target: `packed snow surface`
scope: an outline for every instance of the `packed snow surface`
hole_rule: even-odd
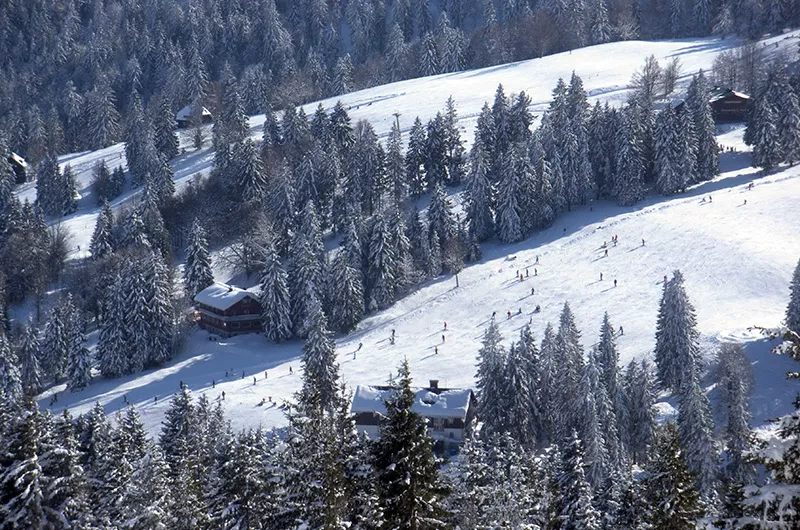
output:
[[[494,312],[507,344],[528,321],[540,340],[547,322],[556,325],[564,302],[570,302],[587,351],[595,343],[604,311],[619,331],[618,344],[622,363],[652,355],[657,310],[665,275],[681,268],[689,295],[696,309],[704,354],[708,359],[722,340],[744,343],[755,368],[754,425],[788,412],[799,384],[784,380],[785,371],[796,368],[791,361],[771,354],[770,345],[752,326],[773,326],[780,323],[788,297],[788,283],[800,253],[800,167],[778,169],[766,175],[750,167],[750,155],[741,140],[742,125],[720,130],[719,143],[738,152],[722,154],[723,174],[674,197],[653,197],[627,209],[608,202],[595,202],[563,215],[549,228],[516,245],[486,244],[482,261],[465,268],[459,275],[459,288],[452,276],[430,282],[387,309],[365,319],[352,334],[336,339],[341,374],[349,387],[386,384],[405,357],[418,384],[437,378],[443,388],[474,388],[476,356],[483,332]],[[683,65],[683,83],[700,68],[709,69],[716,54],[737,44],[731,40],[700,39],[656,42],[621,42],[480,70],[400,82],[341,96],[353,120],[370,119],[379,135],[387,134],[395,111],[399,112],[402,130],[407,131],[417,114],[425,121],[441,109],[449,94],[455,98],[468,142],[483,101],[491,101],[498,83],[503,83],[507,94],[524,89],[532,99],[535,114],[545,109],[558,76],[568,78],[574,69],[582,78],[591,99],[621,104],[631,75],[651,53],[662,60],[678,55]],[[139,408],[148,429],[158,431],[171,395],[183,385],[224,403],[234,427],[286,425],[280,404],[300,389],[301,341],[273,344],[256,334],[216,340],[200,329],[190,334],[182,354],[165,367],[113,380],[98,378],[87,389],[72,395],[59,386],[41,395],[40,406],[47,407],[53,391],[60,394],[53,411],[69,406],[77,415],[100,401],[110,414],[124,407],[124,396]],[[112,167],[125,162],[122,144],[95,152],[61,156],[61,163],[70,163],[80,182],[81,203],[78,212],[63,221],[73,234],[74,256],[86,255],[97,212],[88,187],[93,165],[103,159]],[[183,154],[172,163],[179,187],[210,168],[214,152],[204,149]],[[796,33],[773,40],[796,48]],[[252,117],[252,135],[259,136],[263,117]],[[22,199],[36,197],[32,183],[21,190]],[[113,203],[115,208],[131,200],[130,192]],[[673,408],[667,399],[659,407],[668,416]],[[217,280],[228,280],[218,268]],[[392,330],[396,332],[395,344],[389,343]],[[309,114],[317,104],[306,105]],[[328,108],[334,99],[322,102]]]

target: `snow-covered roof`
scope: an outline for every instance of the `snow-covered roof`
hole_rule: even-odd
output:
[[[728,88],[716,87],[710,91],[709,96],[709,101],[712,102],[720,100],[732,95],[744,99],[749,100],[750,96],[740,93]]]
[[[179,121],[186,121],[190,120],[192,113],[192,106],[190,103],[177,112],[176,119]],[[206,107],[202,107],[201,116],[211,116],[210,111]]]
[[[24,168],[27,168],[27,163],[24,158],[17,154],[13,152],[11,152],[10,156],[11,160],[18,164],[20,166]]]
[[[472,393],[471,389],[451,389],[433,390],[429,388],[414,388],[416,398],[411,410],[427,418],[457,418],[466,419]],[[370,412],[386,415],[384,401],[390,397],[395,390],[385,387],[358,385],[352,398],[351,412],[355,413]]]
[[[252,288],[247,290],[232,286],[222,283],[217,282],[198,293],[194,298],[195,302],[203,304],[217,309],[223,311],[228,309],[248,296],[258,299],[258,292],[257,288]]]

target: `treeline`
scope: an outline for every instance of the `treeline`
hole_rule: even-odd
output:
[[[631,362],[624,374],[619,371],[615,332],[606,314],[599,339],[586,358],[569,306],[565,305],[557,332],[549,325],[538,349],[528,327],[522,329],[519,341],[505,348],[493,321],[488,328],[479,355],[479,428],[470,432],[458,458],[444,469],[434,455],[425,420],[411,409],[415,399],[407,361],[400,366],[376,441],[357,435],[323,312],[315,305],[303,351],[302,388],[286,408],[289,426],[280,432],[255,429],[234,433],[224,417],[221,399],[213,405],[205,395],[196,400],[185,386],[171,398],[157,442],[148,438],[136,409],[129,405],[111,424],[100,405],[74,420],[66,410],[58,419],[40,411],[24,390],[19,373],[9,368],[8,341],[0,334],[2,449],[0,458],[0,518],[3,528],[238,528],[480,528],[484,527],[605,529],[694,528],[704,520],[718,528],[755,529],[767,524],[794,526],[797,520],[797,417],[788,415],[779,433],[786,443],[782,459],[770,452],[759,459],[771,472],[767,483],[758,482],[753,455],[759,452],[747,420],[752,368],[740,345],[722,345],[718,355],[718,373],[727,418],[719,447],[714,438],[708,400],[698,385],[701,369],[694,313],[678,271],[665,284],[658,317],[655,374],[643,363]],[[656,426],[653,406],[656,388],[679,389],[678,422]],[[789,326],[800,319],[800,267],[798,262],[786,317]],[[787,332],[791,354],[800,359],[800,336]]]
[[[776,64],[770,68],[754,97],[749,111],[748,124],[743,140],[753,148],[753,165],[769,170],[786,161],[791,165],[800,160],[800,77],[794,76],[790,81],[783,66]]]
[[[187,3],[176,0],[155,0],[145,3],[34,0],[0,5],[0,128],[10,139],[10,147],[36,165],[49,152],[60,153],[105,147],[122,139],[122,124],[129,121],[140,93],[151,112],[171,114],[189,103],[210,108],[215,115],[221,110],[220,87],[230,66],[242,93],[244,108],[250,114],[301,103],[401,79],[505,63],[614,40],[668,38],[737,33],[750,39],[800,23],[800,11],[793,2],[744,0],[662,1],[605,0],[557,2],[546,0],[487,0],[464,2],[456,0],[306,0],[289,2],[282,0],[197,0]]]

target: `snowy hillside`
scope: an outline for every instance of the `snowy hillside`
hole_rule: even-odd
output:
[[[688,293],[696,307],[704,350],[708,356],[719,341],[745,341],[756,368],[757,385],[753,405],[755,423],[788,412],[790,397],[798,390],[782,379],[790,363],[769,353],[769,345],[747,327],[779,324],[787,298],[789,278],[800,251],[800,216],[796,215],[800,192],[800,167],[784,168],[766,176],[751,168],[739,125],[721,134],[718,139],[723,146],[735,146],[738,152],[722,154],[723,175],[673,198],[654,197],[627,209],[603,201],[561,216],[554,226],[516,245],[488,244],[482,262],[466,268],[460,275],[458,289],[452,276],[430,283],[388,309],[364,320],[353,334],[336,339],[342,373],[349,386],[384,382],[405,356],[418,383],[437,378],[443,386],[473,386],[476,352],[491,314],[496,311],[506,341],[511,341],[530,318],[538,339],[548,321],[556,322],[564,301],[571,303],[587,351],[596,339],[603,313],[608,310],[614,325],[625,329],[618,342],[623,362],[652,353],[657,309],[664,276],[676,268],[683,269]],[[424,121],[440,110],[450,93],[455,97],[466,139],[470,140],[476,114],[501,82],[507,93],[525,90],[533,100],[534,113],[545,108],[557,79],[578,71],[592,100],[622,103],[630,76],[650,53],[661,59],[679,55],[684,68],[684,79],[701,68],[709,68],[716,54],[736,44],[732,41],[702,39],[658,42],[620,42],[493,68],[394,83],[341,97],[353,120],[370,119],[379,135],[386,135],[395,111],[405,132],[418,114]],[[39,405],[47,408],[52,392],[59,391],[56,411],[68,405],[78,415],[99,400],[110,414],[123,407],[125,398],[138,406],[149,429],[158,429],[171,394],[184,382],[194,391],[225,401],[235,427],[284,424],[283,412],[276,405],[259,405],[264,398],[280,403],[299,389],[301,342],[295,341],[277,346],[256,334],[215,342],[206,333],[199,331],[190,335],[183,354],[163,368],[113,380],[97,379],[88,389],[72,395],[59,386],[43,394]],[[97,212],[89,187],[92,166],[103,158],[111,168],[125,162],[122,144],[99,151],[60,157],[61,164],[72,164],[83,198],[77,212],[63,221],[72,233],[73,257],[86,255]],[[172,161],[177,183],[181,186],[211,167],[213,153],[207,149],[195,151],[181,138],[188,151]],[[260,137],[263,116],[250,118],[252,136]],[[21,198],[35,199],[35,188],[29,183],[20,193]],[[781,44],[797,44],[796,34],[780,37]],[[130,193],[114,201],[114,208],[132,199]],[[515,273],[527,271],[530,277],[520,283]],[[393,346],[388,342],[393,328],[398,338]],[[619,245],[610,245],[613,235],[619,236]],[[321,102],[330,108],[336,100]],[[317,103],[305,106],[312,113]],[[218,270],[218,280],[228,279]]]
[[[783,377],[792,362],[769,353],[769,344],[747,328],[754,325],[777,325],[783,316],[791,272],[800,250],[800,216],[796,215],[800,192],[800,167],[788,168],[765,176],[749,167],[749,153],[722,154],[723,175],[672,199],[654,198],[629,209],[602,202],[560,217],[554,226],[515,246],[487,245],[482,262],[466,268],[459,276],[460,288],[450,276],[426,286],[388,309],[363,321],[356,332],[337,340],[340,368],[348,385],[383,383],[405,356],[419,383],[438,378],[443,386],[472,386],[475,369],[475,355],[491,313],[496,310],[505,339],[509,342],[530,318],[539,339],[548,320],[556,323],[563,302],[570,301],[587,350],[595,342],[603,312],[609,311],[613,324],[625,328],[618,342],[622,362],[648,354],[653,350],[656,314],[664,275],[679,267],[685,273],[687,290],[696,307],[703,348],[707,356],[720,341],[744,342],[755,365],[757,385],[753,401],[754,423],[786,413],[797,383],[787,383]],[[275,405],[259,405],[264,397],[280,403],[299,389],[301,343],[296,341],[276,346],[259,335],[246,335],[213,343],[204,331],[193,333],[182,356],[161,369],[113,380],[99,380],[77,395],[60,392],[58,406],[68,406],[80,414],[99,400],[111,413],[123,406],[125,396],[139,407],[148,428],[158,429],[169,397],[183,383],[218,400],[223,393],[234,426],[284,424],[283,412]],[[743,150],[741,125],[718,137],[721,144]],[[525,281],[515,280],[517,270],[531,274]],[[397,332],[396,344],[388,343],[392,328]],[[615,234],[620,242],[615,248],[610,241]],[[538,303],[542,313],[532,313]],[[49,393],[40,402],[47,406]],[[608,244],[608,258],[601,248]]]
[[[498,84],[503,84],[506,94],[525,90],[532,102],[532,112],[536,115],[546,108],[551,98],[551,92],[559,76],[568,79],[573,70],[581,76],[591,104],[597,101],[619,104],[624,102],[629,92],[627,87],[632,75],[652,53],[662,62],[676,56],[682,63],[682,76],[678,83],[679,91],[699,69],[709,70],[717,54],[741,44],[733,39],[704,38],[661,41],[625,41],[589,47],[536,59],[470,71],[409,80],[380,86],[305,105],[306,114],[311,115],[319,103],[330,110],[339,99],[345,105],[353,122],[362,119],[369,119],[381,139],[388,134],[395,112],[400,113],[400,128],[406,135],[417,115],[424,122],[443,109],[446,100],[451,94],[456,102],[464,139],[470,144],[476,119],[484,102],[492,100]],[[64,155],[59,158],[61,165],[71,164],[82,199],[77,212],[63,219],[62,223],[73,234],[71,258],[88,255],[89,242],[99,208],[95,204],[90,187],[92,169],[98,161],[105,160],[110,170],[125,162],[124,147],[122,143],[98,151]],[[209,148],[193,150],[189,131],[180,134],[181,147],[185,152],[171,162],[178,190],[197,175],[211,170],[214,152]],[[796,49],[800,30],[762,41],[770,53]],[[261,138],[264,119],[262,115],[249,118],[253,138]],[[35,200],[35,183],[27,183],[18,193],[21,200]],[[114,208],[130,200],[135,193],[128,191],[111,203]]]

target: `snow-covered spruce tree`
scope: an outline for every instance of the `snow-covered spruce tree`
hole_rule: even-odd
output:
[[[724,476],[728,479],[723,482],[724,508],[723,515],[728,518],[742,517],[741,502],[744,487],[753,483],[756,476],[755,462],[752,453],[755,448],[756,438],[749,425],[750,415],[749,404],[753,383],[753,369],[741,344],[726,343],[721,345],[717,355],[719,367],[719,385],[722,390],[727,422],[724,428],[724,443],[725,447]]]
[[[155,140],[155,146],[157,150],[166,160],[170,160],[179,154],[179,141],[176,133],[177,125],[171,105],[168,98],[161,93],[153,104],[156,109],[153,116],[153,125]]]
[[[218,138],[218,143],[239,144],[245,141],[248,137],[249,128],[247,116],[245,114],[241,96],[235,78],[226,64],[221,75],[223,92],[222,97],[222,103],[218,117],[214,124],[215,130],[219,124]]]
[[[681,154],[674,152],[678,145],[674,138],[678,133],[677,120],[674,109],[670,106],[660,113],[656,121],[655,154],[655,188],[661,195],[669,195],[680,191],[684,186],[686,175],[681,172],[677,162]]]
[[[501,433],[506,429],[507,415],[504,400],[506,393],[506,384],[503,378],[507,354],[501,343],[502,339],[496,322],[493,318],[484,334],[481,348],[478,352],[478,361],[476,377],[476,385],[479,391],[478,414],[484,425],[483,429],[488,433]]]
[[[466,217],[469,224],[469,229],[478,241],[485,241],[494,235],[494,215],[492,210],[493,196],[489,175],[490,171],[489,158],[480,136],[477,133],[470,155],[471,161],[470,170],[467,177],[466,188],[467,192]]]
[[[47,378],[56,381],[62,380],[66,373],[67,365],[69,361],[69,327],[66,314],[61,304],[57,304],[52,310],[45,326],[42,344],[42,366]]]
[[[260,284],[261,290],[260,302],[262,310],[262,317],[267,338],[276,342],[290,338],[292,334],[291,303],[288,287],[288,277],[281,265],[274,246],[270,245],[265,252],[263,273]]]
[[[18,365],[19,362],[15,355],[7,338],[4,333],[0,333],[0,394],[11,403],[18,404],[23,395],[23,383]]]
[[[97,218],[96,225],[90,243],[90,250],[93,260],[103,259],[113,253],[113,213],[107,201],[104,201],[103,208]]]
[[[559,390],[557,386],[557,370],[559,369],[555,344],[555,333],[552,324],[548,322],[541,342],[540,353],[538,397],[541,413],[540,443],[555,442],[555,427],[557,420],[556,416]]]
[[[39,164],[36,170],[36,199],[37,203],[47,215],[61,215],[60,207],[62,200],[61,190],[58,188],[61,176],[56,156],[52,153],[49,153]]]
[[[653,528],[669,530],[690,530],[696,528],[696,521],[703,515],[700,494],[695,485],[695,479],[687,465],[684,452],[681,446],[677,427],[672,423],[668,423],[658,429],[651,457],[645,469],[647,473],[645,481],[645,496],[649,503],[651,512],[649,521]]]
[[[312,296],[309,302],[308,322],[305,326],[307,333],[303,348],[304,386],[300,397],[315,395],[319,401],[319,406],[326,411],[331,411],[335,409],[337,403],[338,369],[335,352],[335,343],[331,340],[327,320],[322,310],[319,300]]]
[[[458,125],[458,117],[454,99],[450,96],[447,100],[443,123],[443,130],[444,136],[443,140],[445,156],[446,177],[445,182],[449,185],[460,184],[464,176],[465,164],[465,150],[462,142]]]
[[[452,210],[452,206],[445,192],[444,187],[440,182],[434,185],[431,196],[431,200],[427,212],[429,234],[435,231],[439,236],[442,245],[446,244],[455,236],[455,222]]]
[[[523,240],[522,221],[520,215],[519,197],[521,189],[520,174],[516,171],[521,165],[521,161],[517,157],[521,154],[514,149],[502,156],[502,175],[499,182],[496,212],[496,223],[498,236],[502,242],[511,243]]]
[[[687,375],[691,370],[699,371],[699,350],[698,341],[699,333],[696,328],[696,319],[694,308],[689,300],[683,285],[683,276],[677,269],[670,280],[665,284],[659,310],[657,323],[655,356],[659,381],[663,386],[677,392],[681,391],[684,383],[689,381]]]
[[[637,126],[635,122],[637,114],[627,109],[621,113],[619,127],[616,132],[614,145],[616,154],[614,164],[616,170],[613,176],[612,194],[620,205],[630,206],[643,199],[645,195],[644,180],[643,148],[642,139],[638,137],[636,130]]]
[[[424,166],[428,185],[432,187],[438,184],[447,184],[447,179],[446,140],[445,123],[443,115],[439,111],[435,117],[429,120],[426,126],[426,141]]]
[[[406,172],[411,194],[415,197],[419,197],[426,189],[428,184],[424,169],[425,154],[427,139],[425,129],[418,116],[415,120],[409,133],[409,141],[405,156]]]
[[[85,128],[84,135],[88,149],[95,150],[106,147],[118,141],[120,132],[120,116],[116,108],[116,97],[107,79],[103,76],[96,83],[93,91],[86,96],[83,115]]]
[[[74,212],[77,208],[77,196],[75,179],[69,164],[66,164],[61,174],[57,186],[60,191],[60,200],[59,207],[60,215],[66,215]]]
[[[257,202],[262,200],[266,193],[267,184],[265,172],[261,158],[252,140],[248,138],[242,142],[235,144],[234,153],[235,166],[238,180],[237,185],[239,192],[239,197],[246,202]]]
[[[386,143],[386,178],[393,195],[395,203],[399,209],[404,204],[409,192],[409,185],[406,172],[405,162],[402,151],[403,147],[402,140],[401,131],[396,121],[392,126],[389,136]]]
[[[560,317],[560,323],[555,342],[556,362],[557,370],[555,378],[555,383],[558,394],[556,421],[555,425],[559,439],[563,440],[569,436],[573,430],[579,428],[583,406],[583,394],[580,390],[580,381],[584,366],[584,352],[579,340],[581,336],[568,303],[565,304]]]
[[[627,452],[633,461],[642,465],[646,462],[653,439],[653,435],[656,423],[654,406],[656,398],[655,387],[650,368],[644,360],[641,364],[633,360],[626,369],[625,380],[626,409],[628,416],[627,431],[621,431],[621,439],[626,442]]]
[[[694,123],[691,116],[688,112],[678,112],[676,116],[676,129],[677,133],[673,137],[674,146],[673,151],[677,154],[676,165],[678,174],[683,175],[681,186],[681,191],[688,185],[699,181],[696,168],[698,152],[696,137],[694,130]]]
[[[437,460],[432,451],[432,442],[427,433],[427,421],[411,409],[416,398],[411,386],[411,379],[407,360],[398,369],[398,383],[392,395],[385,403],[387,415],[381,422],[380,436],[374,446],[373,461],[378,487],[379,498],[387,525],[392,528],[401,529],[431,528],[446,527],[444,521],[447,515],[443,507],[443,502],[447,492],[443,486],[439,474]]]
[[[147,334],[148,342],[148,354],[145,361],[147,366],[160,365],[172,357],[174,332],[173,311],[171,294],[172,288],[169,270],[159,254],[151,253],[142,263],[144,270],[144,284],[147,288],[148,323],[149,329]]]
[[[782,150],[780,132],[778,126],[778,121],[780,114],[778,98],[779,95],[774,73],[772,73],[754,99],[750,111],[745,138],[746,143],[753,146],[753,166],[764,168],[767,172],[782,161]]]
[[[436,41],[432,33],[428,32],[422,39],[417,68],[418,75],[424,77],[434,75],[440,73],[440,61],[439,52],[436,45]]]
[[[505,425],[507,432],[520,446],[530,448],[535,445],[537,424],[535,415],[536,397],[535,393],[536,375],[529,364],[530,358],[522,351],[524,347],[517,343],[512,343],[508,351],[505,365],[502,369],[502,378],[505,382],[504,393],[502,399],[507,417],[515,419]]]
[[[204,468],[201,464],[201,453],[199,446],[199,434],[201,430],[198,420],[197,408],[192,399],[191,392],[185,387],[174,395],[166,412],[159,441],[168,467],[168,482],[173,498],[172,527],[180,530],[203,527],[207,524],[208,515],[203,498],[202,484],[205,479]]]
[[[367,309],[371,311],[391,305],[395,299],[395,254],[391,239],[391,233],[383,211],[378,211],[372,219],[368,249],[366,278],[367,290]]]
[[[171,249],[169,234],[165,226],[164,221],[159,206],[159,197],[156,189],[146,184],[143,194],[141,202],[138,206],[137,211],[142,223],[142,230],[149,244],[154,250],[158,250],[163,257],[169,257]]]
[[[600,515],[593,506],[593,499],[592,488],[584,473],[585,462],[583,444],[574,430],[571,436],[565,443],[561,472],[558,480],[561,497],[558,519],[561,528],[579,530],[597,530],[601,529]]]
[[[292,309],[291,318],[295,335],[304,338],[307,331],[305,325],[307,321],[309,295],[311,291],[318,300],[322,279],[318,259],[312,251],[306,238],[298,231],[294,234],[290,252],[292,258],[289,264],[288,271],[290,296]]]
[[[580,438],[585,448],[585,453],[587,464],[586,477],[594,489],[601,489],[611,472],[612,466],[611,458],[607,443],[616,444],[616,436],[611,440],[606,440],[605,436],[606,432],[601,420],[600,408],[605,407],[605,415],[608,420],[608,399],[602,383],[596,360],[590,355],[589,361],[584,368],[580,384],[580,389],[583,395],[581,417],[578,425],[580,429]],[[615,422],[612,427],[616,429]]]
[[[46,478],[44,485],[44,504],[45,514],[57,529],[65,520],[75,527],[89,527],[94,517],[87,498],[87,477],[80,461],[83,455],[78,442],[75,421],[66,408],[61,415],[57,417],[49,428],[50,435],[44,439],[41,458],[43,472]]]
[[[79,391],[87,387],[92,379],[91,372],[93,361],[93,357],[90,351],[85,345],[85,338],[82,327],[83,323],[73,322],[71,332],[71,341],[70,362],[68,370],[68,389],[73,392]]]
[[[271,186],[267,204],[273,220],[273,226],[276,236],[276,250],[280,256],[286,256],[288,252],[296,222],[295,197],[295,191],[293,185],[293,177],[288,166],[284,165],[279,171]]]
[[[483,490],[486,497],[480,527],[501,528],[536,528],[543,523],[542,519],[540,500],[543,494],[543,487],[537,463],[514,439],[509,433],[492,435],[487,440],[484,461],[487,468]]]
[[[595,357],[600,373],[601,380],[612,403],[616,403],[619,384],[619,354],[617,350],[615,332],[610,320],[607,311],[604,315],[600,330],[600,337],[595,349]]]
[[[184,280],[188,295],[192,298],[214,282],[213,275],[211,268],[211,260],[208,248],[208,242],[205,231],[198,219],[194,219],[188,238],[188,243],[186,251],[186,261],[184,269]]]
[[[482,524],[486,524],[486,511],[493,502],[491,489],[488,482],[488,476],[490,472],[485,443],[473,432],[469,432],[466,436],[455,461],[448,466],[447,471],[452,487],[447,500],[447,509],[452,515],[451,522],[461,528],[477,528]]]
[[[38,336],[38,331],[33,325],[32,319],[29,319],[23,333],[17,353],[21,380],[24,391],[31,395],[36,395],[42,387],[42,383],[43,375],[40,368],[41,348]]]
[[[44,499],[44,489],[45,480],[40,461],[43,439],[48,433],[43,432],[44,420],[34,400],[29,398],[22,409],[20,417],[15,419],[3,444],[3,465],[0,469],[0,516],[7,528],[45,528]]]
[[[786,311],[786,318],[785,322],[788,329],[800,334],[800,260],[799,260],[792,277],[790,285],[790,296],[788,305]]]
[[[96,355],[100,371],[104,377],[115,377],[129,373],[130,360],[129,356],[133,354],[128,341],[129,336],[124,317],[126,310],[121,276],[117,275],[116,279],[106,292],[103,302],[103,311],[104,317],[101,325],[100,334],[97,346]]]
[[[349,53],[343,57],[339,58],[335,65],[332,83],[332,89],[333,93],[338,95],[345,94],[353,90],[354,85],[353,78],[353,66]]]
[[[695,139],[694,143],[697,150],[695,172],[696,180],[703,181],[709,180],[719,173],[718,146],[716,140],[716,128],[713,115],[708,96],[709,90],[707,81],[702,68],[691,82],[687,92],[686,107],[690,114],[692,120]]]
[[[800,160],[800,97],[797,92],[788,82],[784,81],[781,85],[780,95],[778,101],[778,106],[780,110],[778,126],[782,151],[783,160],[790,163],[791,165]]]
[[[716,500],[715,486],[717,485],[718,453],[713,436],[714,430],[710,402],[700,386],[699,377],[696,367],[687,369],[679,394],[679,413],[677,422],[681,444],[684,449],[686,462],[696,478],[698,488],[705,501],[712,503]]]
[[[348,333],[354,329],[363,316],[364,312],[364,298],[362,276],[361,272],[352,266],[351,259],[346,249],[341,249],[334,259],[330,272],[329,289],[329,295],[331,311],[331,324],[337,329],[344,333]]]

